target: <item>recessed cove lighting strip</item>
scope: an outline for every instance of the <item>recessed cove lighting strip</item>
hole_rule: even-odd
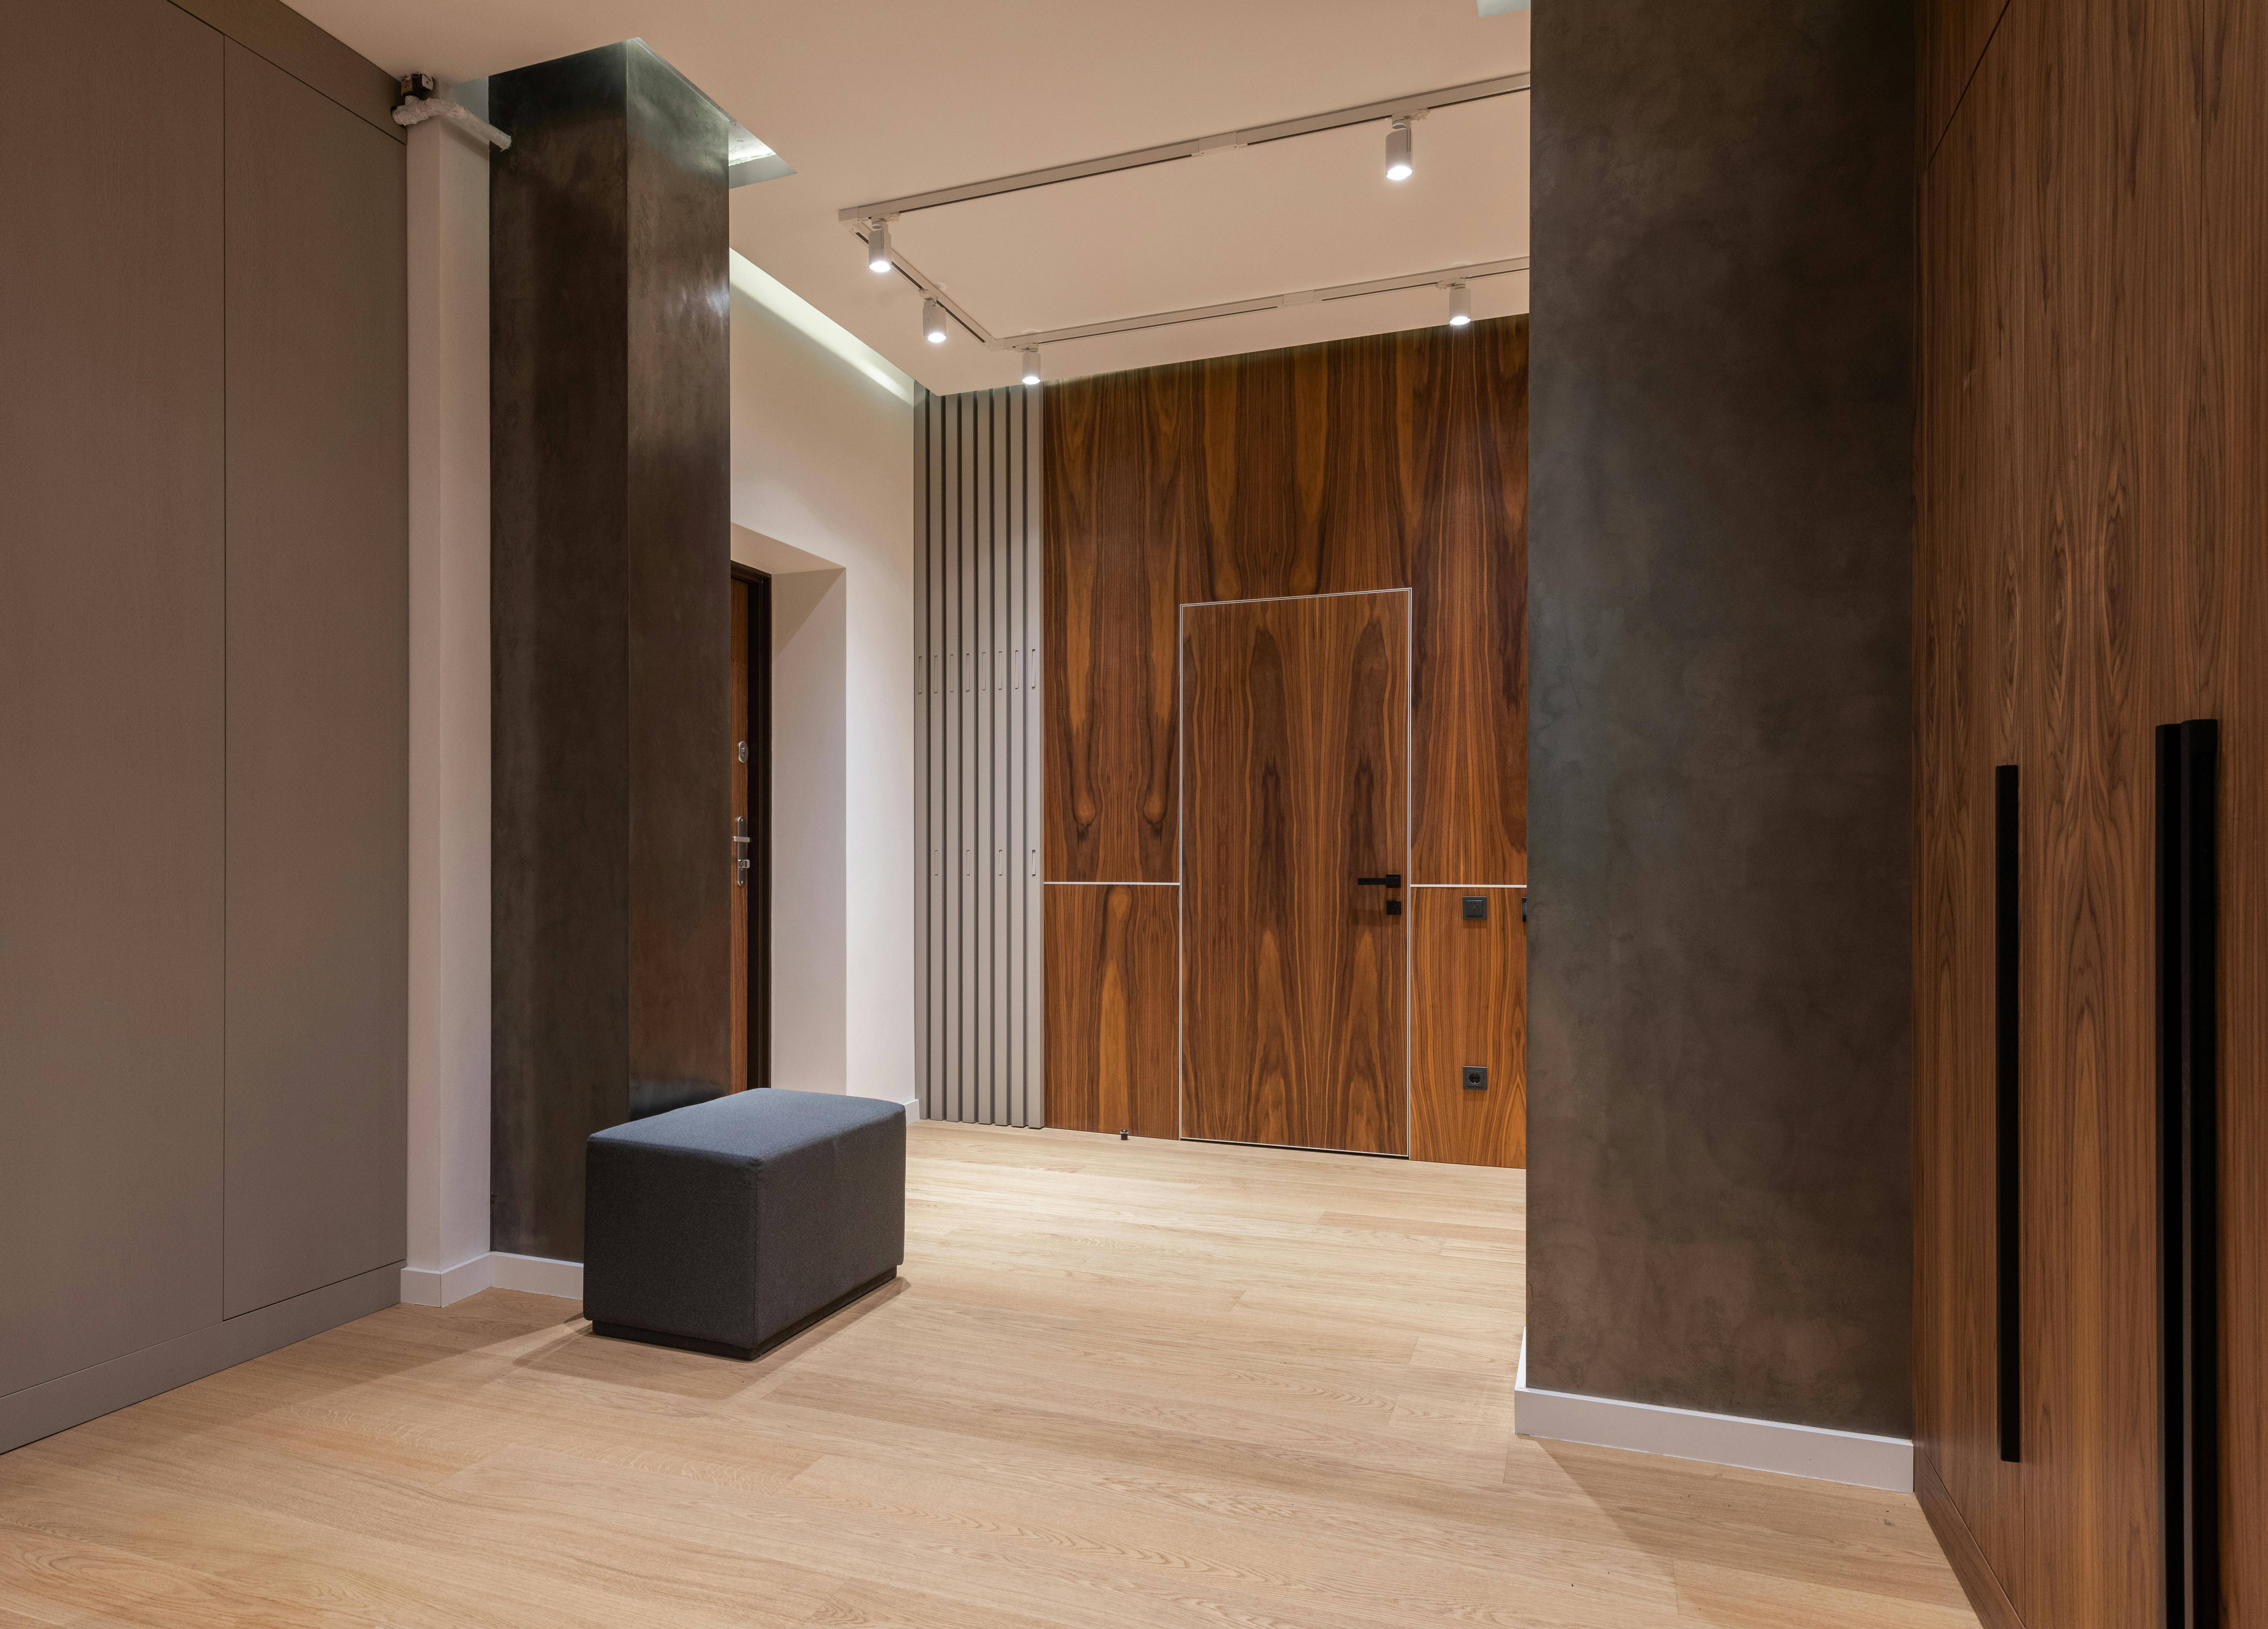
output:
[[[856,229],[876,218],[891,219],[911,212],[1203,155],[1380,121],[1414,121],[1436,109],[1528,91],[1531,75],[1525,72],[1227,132],[851,207],[838,211],[838,221]]]

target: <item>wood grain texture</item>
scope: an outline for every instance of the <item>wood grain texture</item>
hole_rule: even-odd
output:
[[[1415,591],[1415,871],[1421,880],[1515,884],[1525,879],[1527,318],[1518,317],[1071,381],[1047,388],[1048,635],[1046,875],[1052,880],[1174,881],[1176,803],[1173,654],[1176,604],[1411,587]]]
[[[865,1625],[949,1629],[1291,1625],[1322,1629],[1550,1621],[1596,1629],[1969,1629],[1974,1623],[1911,1497],[1515,1436],[1510,1393],[1522,1306],[1524,1180],[1514,1172],[923,1122],[909,1127],[908,1258],[900,1283],[752,1365],[593,1338],[571,1302],[493,1290],[446,1310],[401,1306],[9,1455],[0,1479],[0,1622],[483,1629],[665,1622],[688,1629]]]
[[[1044,875],[1049,881],[1170,883],[1178,880],[1175,686],[1177,562],[1185,536],[1197,526],[1202,492],[1197,400],[1185,370],[1165,374],[1118,374],[1049,387],[1044,413]]]
[[[1176,1051],[1178,1034],[1178,888],[1167,886],[1056,884],[1045,892],[1045,1106],[1051,1126],[1171,1139],[1179,1135]]]
[[[2268,972],[2268,874],[2256,836],[2268,822],[2268,678],[2256,634],[2268,606],[2260,541],[2268,501],[2257,451],[2268,420],[2257,288],[2268,272],[2268,220],[2256,185],[2268,147],[2257,86],[2268,76],[2268,33],[2254,8],[2013,1],[1925,180],[1922,212],[1924,392],[1918,433],[1917,625],[1933,653],[1918,665],[1917,977],[1921,989],[1917,1105],[1917,1434],[2016,1611],[2034,1626],[2154,1623],[2162,1593],[2158,1485],[2152,727],[2208,716],[2222,721],[2223,1540],[2227,1623],[2267,1624],[2268,1420],[2260,1357],[2268,1348],[2268,1115],[2260,1108],[2268,1036],[2245,991]],[[1989,767],[1996,759],[2024,767],[2026,1463],[2003,1467],[1991,1450],[1989,1156],[1987,1017]]]
[[[1423,1161],[1521,1168],[1526,1164],[1525,1029],[1526,938],[1519,890],[1485,891],[1488,915],[1484,921],[1466,921],[1462,912],[1465,891],[1427,887],[1410,895],[1411,976],[1410,1157]],[[1467,1065],[1484,1065],[1490,1072],[1485,1090],[1468,1090],[1462,1081]]]
[[[1183,914],[1182,1127],[1187,1136],[1400,1154],[1406,1143],[1405,917],[1387,914],[1388,890],[1357,885],[1356,877],[1407,871],[1408,604],[1405,595],[1377,593],[1191,606],[1185,612],[1183,664],[1187,832]]]
[[[2268,1027],[2258,995],[2268,987],[2268,479],[2260,451],[2268,443],[2268,312],[2258,294],[2268,283],[2268,208],[2259,181],[2268,161],[2268,17],[2260,7],[2222,3],[2200,19],[2198,47],[2190,59],[2210,71],[2172,87],[2196,99],[2183,105],[2201,131],[2202,217],[2210,224],[2194,328],[2183,348],[2184,373],[2215,414],[2182,424],[2217,464],[2220,482],[2185,536],[2176,536],[2170,624],[2183,634],[2167,717],[2215,716],[2222,720],[2221,1127],[2223,1427],[2231,1452],[2222,1486],[2224,1595],[2230,1629],[2268,1625]]]
[[[1968,89],[1988,42],[2007,9],[2009,0],[1922,0],[1913,8],[1917,49],[1916,128],[1919,160],[1926,164],[1933,157]]]
[[[1948,1494],[1927,1452],[1916,1449],[1914,1480],[1915,1495],[1941,1548],[1984,1629],[2027,1629]]]
[[[1462,338],[1447,328],[1397,336],[1403,447],[1418,468],[1404,476],[1413,588],[1412,881],[1468,884],[1524,883],[1527,877],[1528,322],[1524,318],[1473,325]]]

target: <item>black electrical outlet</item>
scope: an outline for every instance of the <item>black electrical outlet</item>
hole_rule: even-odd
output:
[[[1466,921],[1486,921],[1488,914],[1488,903],[1486,895],[1467,895],[1462,897],[1462,919]]]
[[[1487,1066],[1464,1066],[1462,1069],[1462,1084],[1466,1090],[1484,1090],[1487,1086]]]

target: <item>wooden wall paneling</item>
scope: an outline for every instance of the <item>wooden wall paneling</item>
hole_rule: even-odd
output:
[[[2259,185],[2268,154],[2268,14],[2257,5],[2222,4],[2187,13],[2207,34],[2190,59],[2209,70],[2187,83],[2205,105],[2191,108],[2201,137],[2203,210],[2209,253],[2201,278],[2199,342],[2187,354],[2193,366],[2217,368],[2218,423],[2197,426],[2212,436],[2221,480],[2216,512],[2197,535],[2213,546],[2191,556],[2180,620],[2213,655],[2213,692],[2196,695],[2188,715],[2220,717],[2222,726],[2221,1311],[2225,1467],[2221,1493],[2225,1603],[2230,1629],[2268,1626],[2268,1032],[2258,994],[2268,988],[2268,657],[2260,631],[2268,628],[2268,480],[2259,453],[2268,444],[2268,312],[2258,294],[2268,283],[2268,209]]]
[[[1059,1128],[1173,1139],[1179,1134],[1177,1068],[1179,975],[1177,887],[1117,884],[1054,884],[1046,888],[1046,1080],[1048,1125]]]
[[[1520,890],[1418,887],[1410,893],[1411,972],[1410,1157],[1424,1161],[1519,1168],[1526,1164],[1525,1039],[1526,939]],[[1486,1088],[1473,1091],[1463,1085],[1462,1070],[1470,1064],[1488,1068]],[[1462,903],[1469,892],[1486,900],[1484,920],[1466,921]]]
[[[1986,48],[2010,0],[1919,0],[1914,8],[1918,68],[1916,128],[1919,160],[1926,164],[1941,143]]]
[[[8,293],[0,352],[17,386],[0,397],[0,481],[9,505],[0,539],[0,1231],[11,1253],[0,1282],[0,1395],[215,1325],[221,1317],[225,737],[223,192],[222,38],[163,0],[91,0],[74,7],[11,6],[0,15],[0,48],[19,81],[0,106],[0,284]]]
[[[2136,370],[2137,233],[2148,230],[2135,187],[2155,165],[2143,91],[2149,71],[2128,49],[2149,36],[2106,8],[2064,8],[2023,0],[2003,23],[2018,48],[2017,173],[2039,191],[2036,252],[2024,268],[2038,305],[2027,317],[2019,404],[2027,441],[2016,473],[2032,495],[2021,639],[2038,677],[2020,690],[2017,752],[2026,769],[2027,911],[2038,950],[2026,982],[2025,1316],[2038,1330],[2028,1438],[2041,1444],[2019,1513],[2023,1555],[2010,1595],[2029,1622],[2110,1627],[2149,1622],[2160,1603],[2155,1122],[2150,731],[2142,715],[2139,598],[2150,521],[2138,505],[2149,454],[2128,416],[2150,375]]]
[[[1404,352],[1417,335],[1385,335],[1195,363],[1203,452],[1202,524],[1185,535],[1180,562],[1182,601],[1197,602],[1366,591],[1406,586],[1410,579],[1409,510],[1402,488],[1410,428],[1399,384]]]
[[[1045,874],[1048,880],[1171,883],[1178,878],[1174,671],[1178,563],[1186,537],[1198,526],[1203,496],[1197,373],[1183,368],[1092,378],[1047,387],[1045,449]]]
[[[406,1251],[408,537],[404,147],[262,58],[232,42],[227,47],[228,723],[226,1186],[227,1312],[237,1315],[403,1258]]]
[[[1189,608],[1183,626],[1188,833],[1183,890],[1182,1130],[1189,1136],[1388,1154],[1406,1149],[1406,917],[1386,914],[1387,889],[1357,885],[1358,877],[1407,871],[1407,598],[1396,593],[1255,601]]]
[[[1440,327],[1395,336],[1398,377],[1393,404],[1399,457],[1396,488],[1404,516],[1413,587],[1412,879],[1419,883],[1515,884],[1526,881],[1528,320],[1524,314],[1454,330]]]
[[[2013,1520],[2029,1472],[1998,1457],[1992,1017],[1992,773],[1995,764],[2028,761],[2017,736],[2020,640],[2032,514],[2020,481],[2021,375],[2036,213],[2018,181],[2007,137],[2019,114],[2019,47],[2004,40],[1985,58],[1922,184],[1920,410],[1917,420],[1915,991],[1916,1430],[1918,1451],[1930,1459],[1984,1559],[2008,1587],[2033,1549]],[[2024,856],[2036,862],[2036,800],[2028,796]],[[2024,1012],[2035,1014],[2036,970],[2028,969]],[[2032,921],[2036,885],[2026,881],[2025,920]],[[2043,1361],[2045,1347],[2025,1354],[2028,1371]],[[2022,1055],[2036,1062],[2036,1041],[2028,1031]]]

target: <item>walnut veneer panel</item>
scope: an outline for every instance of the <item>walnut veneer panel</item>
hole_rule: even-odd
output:
[[[2025,1623],[2086,1629],[2159,1621],[2163,1587],[2159,1493],[2153,727],[2194,716],[2222,721],[2221,1086],[2224,1611],[2229,1625],[2268,1625],[2259,1534],[2268,1519],[2263,1351],[2268,1350],[2267,1032],[2250,994],[2268,974],[2268,673],[2257,630],[2268,623],[2267,499],[2257,450],[2268,428],[2261,302],[2268,240],[2257,180],[2268,158],[2268,32],[2254,7],[2013,3],[1923,183],[1922,384],[1917,481],[1917,1431],[1967,1530]],[[1992,1445],[1990,772],[1996,760],[2023,769],[2023,1464],[2001,1465]]]
[[[1178,604],[1413,587],[1415,841],[1411,862],[1418,880],[1499,884],[1525,880],[1527,318],[1518,316],[1454,330],[1439,327],[1085,379],[1049,386],[1047,398],[1047,876],[1055,881],[1174,881],[1177,876],[1174,639]]]
[[[1199,527],[1202,494],[1199,407],[1191,370],[1174,369],[1086,378],[1049,388],[1044,412],[1045,876],[1050,880],[1170,883],[1178,879],[1175,763],[1177,563],[1186,537]]]
[[[1917,134],[1920,158],[1926,163],[1943,137],[1970,83],[1988,42],[2007,8],[2008,0],[1918,0],[1913,10],[1917,51]]]
[[[1396,336],[1403,503],[1409,514],[1413,585],[1412,881],[1464,884],[1518,884],[1527,878],[1528,320],[1523,317],[1474,326],[1462,336],[1443,328]]]
[[[1172,1138],[1179,1134],[1176,1063],[1178,976],[1178,890],[1169,886],[1057,884],[1045,889],[1045,1104],[1049,1125],[1061,1128]]]
[[[1520,1168],[1526,1164],[1525,1029],[1526,937],[1519,890],[1486,890],[1486,918],[1469,921],[1462,915],[1463,889],[1419,888],[1411,892],[1411,1157],[1425,1161]],[[1477,1091],[1464,1088],[1462,1071],[1469,1064],[1487,1067],[1488,1084]]]
[[[1185,612],[1184,657],[1188,831],[1183,892],[1182,1131],[1188,1136],[1398,1154],[1406,1148],[1405,917],[1387,914],[1388,889],[1358,885],[1357,877],[1407,870],[1407,597],[1384,592],[1195,606]]]

